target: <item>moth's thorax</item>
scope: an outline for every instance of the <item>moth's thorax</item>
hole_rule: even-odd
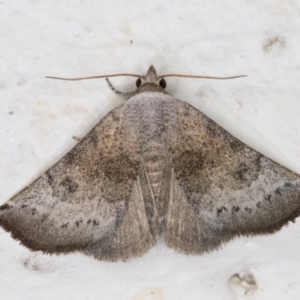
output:
[[[176,100],[168,94],[160,92],[155,92],[145,91],[136,94],[126,102],[126,115],[129,126],[128,129],[133,131],[137,134],[140,145],[142,160],[154,197],[157,198],[159,194],[165,162],[167,155],[167,147],[170,134],[170,124],[173,118],[169,115],[172,113],[171,108]]]

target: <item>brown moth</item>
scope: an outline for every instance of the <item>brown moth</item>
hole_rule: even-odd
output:
[[[185,102],[175,99],[165,91],[166,82],[161,76],[157,76],[155,69],[151,66],[146,75],[138,78],[136,91],[124,94],[127,100],[109,113],[65,156],[38,179],[0,207],[0,225],[31,250],[41,250],[47,253],[62,253],[78,251],[102,260],[124,260],[141,255],[156,243],[157,237],[161,234],[168,246],[186,254],[199,254],[216,249],[236,236],[273,233],[299,215],[300,201],[300,177],[294,173],[265,157],[238,140],[199,111]]]

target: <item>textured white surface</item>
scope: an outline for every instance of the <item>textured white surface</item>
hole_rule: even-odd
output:
[[[118,72],[145,73],[151,63],[161,73],[171,72],[223,76],[247,74],[247,78],[225,81],[168,78],[167,91],[177,98],[189,102],[213,119],[237,137],[262,153],[300,174],[300,89],[299,84],[300,56],[299,21],[300,3],[294,0],[250,0],[212,1],[206,0],[103,1],[3,0],[0,4],[0,93],[1,97],[0,106],[0,203],[3,203],[40,175],[75,145],[73,136],[82,137],[111,109],[122,102],[107,86],[104,80],[69,82],[49,80],[45,76],[77,77]],[[235,299],[228,287],[228,279],[236,272],[251,269],[259,286],[249,299],[299,299],[299,276],[300,222],[295,222],[274,235],[234,240],[220,250],[198,257],[187,257],[166,248],[161,242],[143,257],[126,263],[114,263],[100,262],[80,254],[64,256],[48,256],[41,253],[33,253],[19,245],[0,229],[0,299],[119,299],[150,300],[204,299],[209,300]],[[111,81],[121,90],[133,90],[135,80],[130,78],[116,78]]]

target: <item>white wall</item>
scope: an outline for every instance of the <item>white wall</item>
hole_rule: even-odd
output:
[[[223,81],[172,78],[168,80],[168,92],[180,99],[192,104],[253,148],[300,174],[300,97],[299,75],[300,69],[299,2],[291,0],[242,0],[220,1],[198,0],[106,1],[2,0],[0,4],[0,160],[0,204],[2,204],[45,171],[76,144],[73,136],[82,137],[109,111],[123,101],[107,87],[105,80],[71,82],[48,80],[45,76],[77,77],[118,72],[144,73],[152,63],[160,73],[171,72],[223,76],[247,74],[247,78]],[[51,256],[31,252],[21,246],[6,233],[0,229],[0,299],[136,299],[172,299],[234,299],[228,287],[228,278],[235,273],[250,269],[254,274],[258,287],[251,299],[299,299],[299,277],[300,223],[295,222],[274,235],[233,240],[220,250],[198,257],[189,257],[176,253],[160,243],[144,256],[126,263],[107,263],[79,254],[64,256]],[[132,90],[136,79],[127,78],[111,79],[120,90]]]

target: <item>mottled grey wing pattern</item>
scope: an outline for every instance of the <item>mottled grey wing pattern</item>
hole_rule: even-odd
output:
[[[168,246],[188,254],[198,254],[218,248],[222,244],[236,236],[272,233],[300,215],[300,177],[258,153],[238,140],[189,104],[175,99],[164,91],[165,81],[158,76],[152,65],[146,75],[137,80],[138,89],[134,92],[124,94],[128,102],[109,112],[79,144],[35,182],[0,207],[0,225],[30,249],[54,253],[79,251],[103,260],[123,260],[143,254],[154,244],[158,235],[162,233]]]
[[[93,255],[99,259],[110,260],[125,259],[144,253],[155,241],[151,234],[144,206],[144,201],[141,191],[139,176],[140,169],[139,144],[136,137],[127,127],[122,105],[112,111],[94,127],[92,131],[84,138],[64,157],[54,166],[28,187],[0,207],[0,225],[12,233],[13,237],[19,240],[26,246],[34,250],[42,250],[49,253],[58,253],[78,250]]]
[[[170,154],[172,158],[172,175],[170,197],[165,219],[165,239],[169,246],[185,253],[193,253],[197,254],[217,248],[223,243],[231,239],[235,236],[271,233],[279,229],[289,221],[293,221],[300,214],[300,177],[292,172],[261,155],[238,140],[189,104],[177,100],[177,141],[170,145]]]

